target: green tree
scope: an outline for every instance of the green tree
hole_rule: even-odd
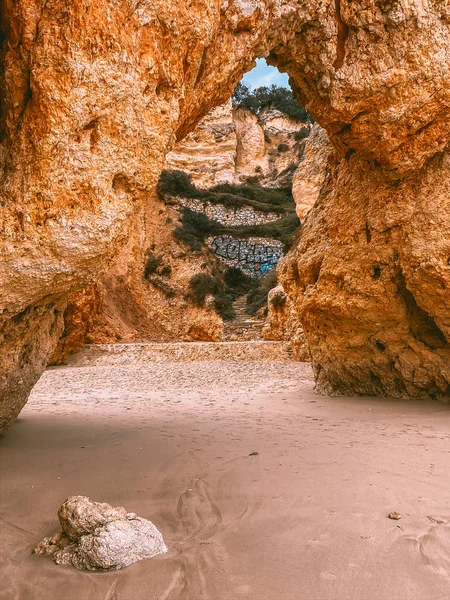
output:
[[[263,86],[252,91],[244,84],[240,81],[232,97],[234,104],[257,114],[262,110],[268,108],[275,108],[284,114],[299,122],[314,122],[309,114],[297,101],[294,97],[292,91],[286,88],[273,85],[269,87]]]

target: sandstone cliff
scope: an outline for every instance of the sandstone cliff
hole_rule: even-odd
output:
[[[293,177],[292,192],[296,207],[297,215],[302,223],[303,223],[307,215],[318,199],[321,190],[325,182],[327,174],[328,157],[332,149],[325,131],[319,125],[315,124],[312,129],[305,143],[304,157],[298,169],[295,170]]]
[[[282,187],[291,184],[292,176],[303,157],[304,139],[308,137],[311,125],[305,122],[297,122],[276,109],[266,109],[257,115],[243,108],[233,107],[231,101],[214,109],[199,123],[195,130],[186,136],[166,157],[165,169],[180,170],[189,174],[196,185],[203,188],[209,188],[222,183],[239,184],[246,183],[250,178],[264,186],[273,187]]]
[[[326,131],[335,149],[331,175],[306,223],[299,246],[285,272],[283,285],[295,302],[308,339],[320,388],[351,393],[380,393],[449,399],[450,375],[449,154],[450,132],[450,10],[446,1],[349,2],[285,0],[222,1],[202,0],[187,4],[155,0],[141,3],[72,1],[48,3],[21,0],[3,3],[1,55],[1,196],[2,259],[1,268],[1,427],[13,421],[53,352],[63,327],[62,314],[68,294],[99,279],[126,243],[136,216],[151,196],[167,153],[177,138],[181,140],[210,109],[228,99],[244,71],[250,69],[254,57],[264,56],[289,74],[299,100]]]
[[[299,320],[295,305],[285,291],[282,285],[278,285],[268,293],[266,322],[262,331],[262,335],[265,340],[272,341],[284,341],[289,342],[293,357],[299,361],[310,362],[310,354],[305,334],[302,326]]]

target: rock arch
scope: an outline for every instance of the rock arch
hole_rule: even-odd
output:
[[[335,149],[328,178],[283,281],[296,302],[309,339],[321,389],[359,393],[392,393],[449,398],[449,339],[450,331],[449,266],[450,14],[447,1],[398,0],[385,2],[274,0],[199,0],[183,4],[157,0],[82,1],[2,0],[1,85],[1,299],[1,427],[7,426],[20,411],[55,346],[62,327],[61,315],[69,292],[90,284],[103,273],[125,242],[131,225],[154,187],[166,152],[212,107],[226,100],[255,57],[264,56],[290,74],[294,89],[305,106],[327,131]],[[308,279],[312,263],[322,265],[315,283]],[[355,370],[356,356],[361,356],[362,366]],[[372,276],[374,266],[381,270],[378,279]]]

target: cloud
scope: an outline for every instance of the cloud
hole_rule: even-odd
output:
[[[274,84],[278,86],[289,88],[288,77],[286,74],[281,73],[274,67],[268,65],[264,59],[257,59],[257,66],[243,77],[243,82],[252,89],[263,86],[269,86]]]

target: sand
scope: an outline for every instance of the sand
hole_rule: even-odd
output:
[[[450,596],[450,406],[433,403],[405,402],[368,398],[325,398],[314,394],[310,366],[291,361],[237,362],[222,361],[50,369],[43,376],[17,423],[3,436],[1,458],[1,600],[448,600]],[[38,540],[58,530],[56,511],[64,499],[71,494],[87,495],[95,500],[123,506],[154,522],[163,534],[170,553],[111,573],[83,573],[30,553]],[[387,518],[392,510],[402,514],[399,522]]]

